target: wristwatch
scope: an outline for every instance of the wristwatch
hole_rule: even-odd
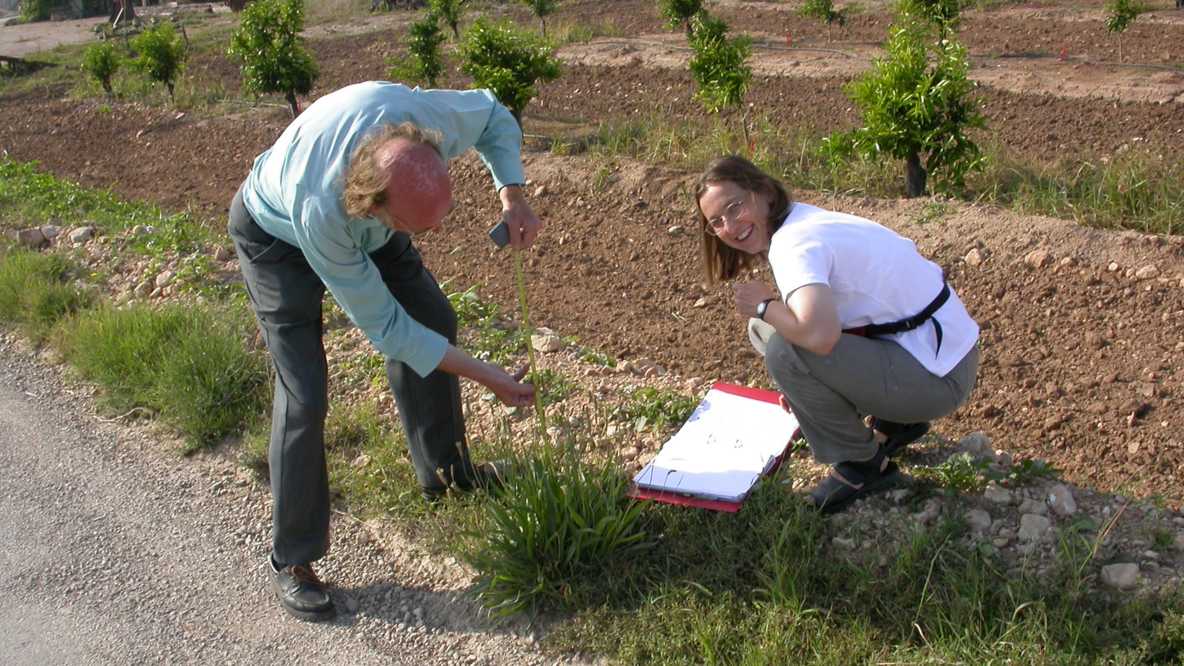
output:
[[[763,321],[768,308],[769,304],[778,299],[774,298],[768,298],[758,304],[756,308],[756,317]]]

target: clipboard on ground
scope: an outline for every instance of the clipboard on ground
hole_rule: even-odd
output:
[[[758,480],[778,468],[790,443],[798,432],[798,420],[780,405],[780,393],[716,381],[679,431],[667,441],[657,455],[634,477],[630,497],[724,512],[737,512]]]

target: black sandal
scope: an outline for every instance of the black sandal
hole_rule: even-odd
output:
[[[930,424],[926,422],[904,424],[892,422],[873,417],[871,427],[886,436],[886,441],[882,444],[881,449],[886,457],[891,457],[902,451],[905,447],[923,437],[930,429]]]
[[[899,471],[895,463],[886,459],[886,453],[882,450],[873,460],[862,463],[848,461],[836,464],[832,469],[831,474],[818,485],[810,494],[810,500],[819,511],[825,514],[831,514],[841,511],[854,501],[889,488],[896,484],[900,477]]]

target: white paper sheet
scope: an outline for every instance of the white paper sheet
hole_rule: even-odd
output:
[[[764,474],[785,449],[798,424],[796,418],[776,404],[713,389],[707,394],[684,425],[662,448],[656,457],[634,477],[637,486],[733,502],[742,500],[760,476]]]

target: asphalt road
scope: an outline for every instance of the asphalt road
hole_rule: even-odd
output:
[[[234,465],[182,458],[145,427],[129,428],[94,417],[86,390],[64,387],[59,375],[0,335],[0,534],[4,534],[0,565],[0,664],[114,663],[538,664],[552,662],[532,650],[529,634],[482,625],[463,595],[402,580],[414,566],[374,544],[363,528],[341,518],[334,522],[334,550],[321,574],[334,582],[340,615],[331,623],[312,625],[286,617],[271,597],[263,558],[268,549],[267,496],[256,484],[244,482]]]

